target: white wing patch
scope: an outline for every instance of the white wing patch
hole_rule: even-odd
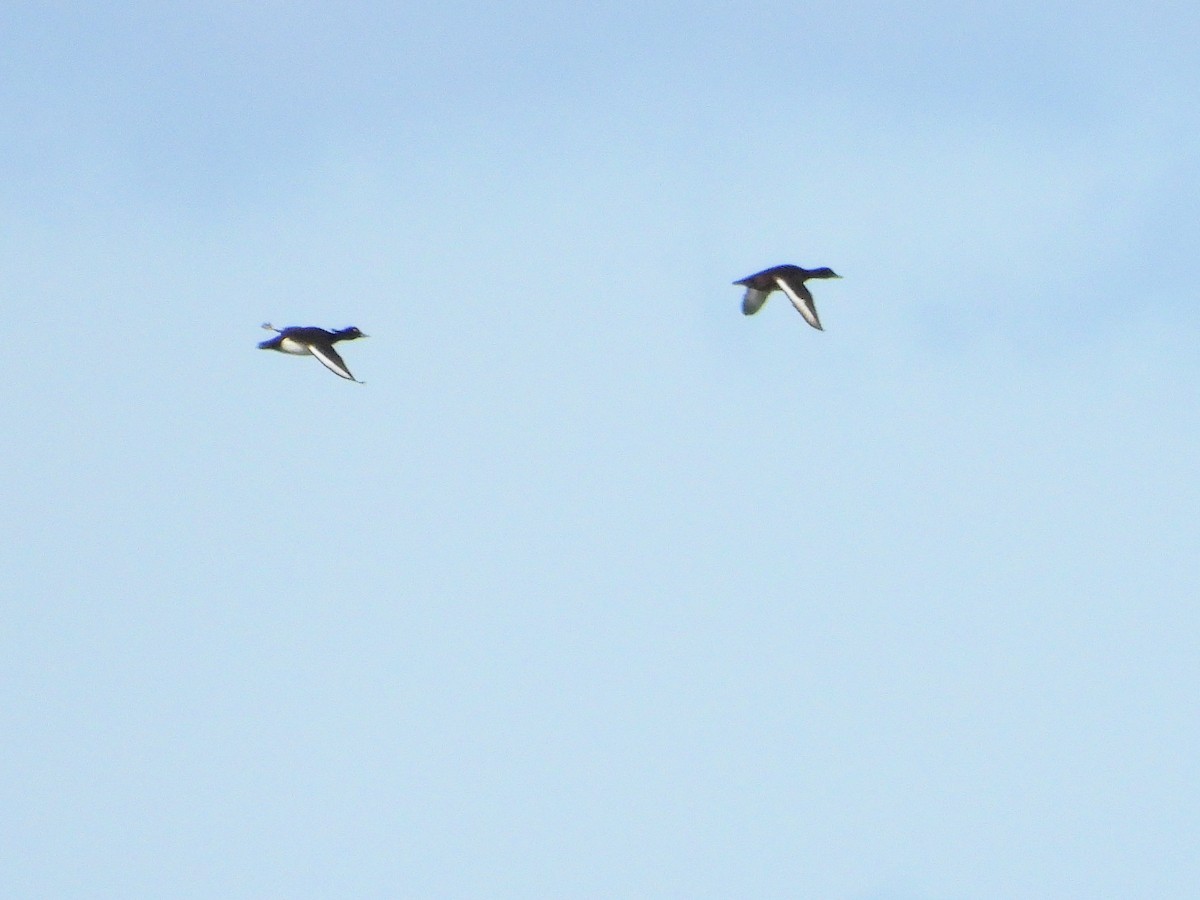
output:
[[[818,317],[814,302],[811,294],[803,283],[798,284],[795,288],[783,278],[776,276],[775,281],[789,298],[795,307],[811,326],[819,330],[824,330]]]
[[[357,381],[346,367],[339,355],[331,347],[327,348],[316,345],[310,345],[310,351],[326,368],[345,379]]]

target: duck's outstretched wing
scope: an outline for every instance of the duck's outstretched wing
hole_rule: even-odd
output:
[[[761,290],[748,286],[742,302],[742,310],[744,314],[748,316],[757,313],[765,303],[768,297],[770,292]]]
[[[342,358],[332,345],[320,344],[312,344],[309,348],[312,355],[316,357],[325,367],[339,376],[348,380],[357,381],[348,369]]]
[[[798,281],[793,283],[783,277],[776,276],[775,280],[778,285],[787,295],[797,310],[813,328],[823,330],[820,322],[812,295],[804,283]]]

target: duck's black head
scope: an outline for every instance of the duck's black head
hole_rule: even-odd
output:
[[[350,340],[368,337],[368,335],[364,334],[359,328],[352,326],[334,332],[335,339],[339,341],[344,340]]]
[[[836,273],[831,269],[827,267],[820,267],[807,273],[807,278],[826,279],[841,278],[841,276]]]

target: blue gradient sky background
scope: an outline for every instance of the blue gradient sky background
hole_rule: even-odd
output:
[[[4,402],[3,627],[0,633],[0,864],[7,897],[472,897],[1187,898],[1200,880],[1198,673],[1200,367],[1195,269],[1200,191],[1200,14],[1181,4],[649,3],[235,4],[7,4],[0,13],[0,288],[10,340]],[[780,297],[746,320],[733,279],[778,262],[833,266],[845,280],[814,285],[826,332],[813,332]],[[362,327],[372,338],[344,346],[359,387],[307,360],[256,351],[261,322]]]

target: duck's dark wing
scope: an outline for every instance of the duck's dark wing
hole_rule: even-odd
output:
[[[745,316],[752,315],[759,311],[765,303],[770,293],[768,290],[762,290],[748,286],[742,302],[742,310]]]
[[[817,312],[813,298],[810,292],[802,281],[790,281],[786,278],[777,276],[775,280],[781,290],[785,292],[797,310],[813,328],[823,330]]]
[[[339,376],[348,380],[357,381],[348,369],[342,358],[330,343],[321,342],[312,344],[309,348],[312,355],[316,357],[325,367]]]

